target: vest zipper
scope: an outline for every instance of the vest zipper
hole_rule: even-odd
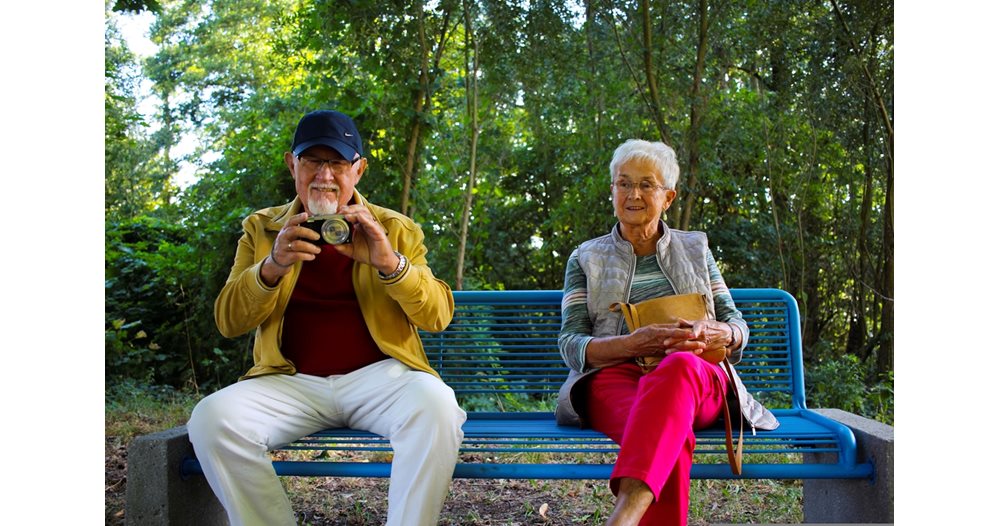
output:
[[[631,262],[624,292],[624,296],[623,303],[629,303],[631,292],[631,284],[633,280],[637,261],[634,251],[633,250]],[[619,321],[617,333],[618,335],[622,335],[625,324],[624,316],[623,315]]]

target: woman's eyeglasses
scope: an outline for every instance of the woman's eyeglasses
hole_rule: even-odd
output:
[[[638,188],[641,194],[650,194],[660,189],[667,189],[667,187],[659,185],[656,185],[648,181],[642,181],[638,183],[634,183],[626,180],[620,180],[614,183],[614,187],[618,189],[618,190],[627,194],[632,192],[633,188]]]

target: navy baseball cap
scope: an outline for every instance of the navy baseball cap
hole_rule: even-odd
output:
[[[292,145],[292,154],[297,156],[307,149],[314,146],[323,145],[334,149],[346,160],[353,161],[356,157],[363,156],[363,150],[360,136],[354,123],[351,118],[341,112],[329,110],[317,110],[309,113],[302,117],[297,126]]]

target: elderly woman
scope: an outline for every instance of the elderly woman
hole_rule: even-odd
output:
[[[690,473],[695,443],[694,431],[717,423],[726,401],[727,382],[724,368],[698,357],[701,352],[724,349],[731,363],[738,361],[750,333],[715,263],[704,233],[669,229],[661,218],[676,197],[675,185],[680,172],[673,149],[662,143],[630,139],[615,150],[610,166],[613,206],[618,222],[609,234],[582,243],[569,257],[565,278],[560,351],[571,372],[558,397],[557,418],[561,424],[588,425],[608,435],[622,447],[609,484],[618,501],[607,524],[684,525],[687,521]],[[637,303],[654,297],[699,292],[708,298],[709,319],[645,326],[629,334],[621,312],[608,309],[615,302]],[[743,417],[754,428],[772,429],[778,426],[772,414],[749,396],[739,381]],[[637,363],[639,357],[664,357],[657,367],[645,374]]]

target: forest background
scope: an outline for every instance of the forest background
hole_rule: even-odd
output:
[[[208,392],[229,384],[250,366],[252,335],[224,340],[214,326],[212,306],[231,266],[241,219],[254,210],[291,200],[295,191],[282,159],[299,116],[312,109],[335,108],[353,116],[364,136],[370,167],[359,188],[370,200],[405,212],[423,226],[432,269],[456,290],[561,288],[567,256],[580,242],[606,233],[615,222],[610,205],[608,163],[615,146],[632,137],[663,141],[677,149],[681,167],[679,197],[667,215],[672,227],[706,231],[729,287],[780,287],[799,301],[810,396],[814,405],[836,406],[893,423],[893,5],[890,1],[688,2],[464,0],[414,1],[233,0],[121,1],[107,3],[105,81],[105,387],[126,382]],[[158,52],[140,61],[127,47],[115,22],[116,12],[155,11],[151,34]],[[140,82],[147,82],[159,103],[153,116],[140,113]],[[185,156],[174,154],[183,137],[196,137],[197,147]],[[178,185],[181,164],[195,167],[193,183]]]
[[[0,37],[7,74],[0,90],[5,119],[0,122],[6,169],[0,184],[11,223],[0,264],[5,276],[5,296],[19,301],[5,316],[7,351],[18,371],[0,383],[0,392],[9,402],[5,418],[23,432],[4,433],[0,442],[10,453],[8,466],[18,481],[0,517],[14,525],[62,515],[78,523],[103,522],[106,485],[106,391],[99,386],[110,372],[106,365],[106,320],[105,258],[106,224],[101,183],[104,164],[107,84],[107,9],[95,3],[55,0],[41,10],[34,3],[11,3],[0,18]],[[965,351],[988,350],[993,330],[976,319],[988,319],[999,288],[989,276],[991,235],[997,193],[995,124],[1000,118],[995,89],[998,73],[993,64],[998,5],[966,0],[946,3],[910,0],[895,5],[895,76],[900,87],[892,96],[903,124],[895,162],[905,176],[895,183],[895,253],[904,264],[895,269],[896,297],[894,346],[902,350],[895,361],[895,428],[903,438],[896,446],[897,511],[901,523],[981,522],[992,495],[989,486],[974,483],[982,469],[999,468],[996,460],[979,458],[973,463],[927,463],[926,454],[947,440],[947,428],[929,428],[927,415],[939,415],[949,422],[982,422],[982,404],[956,402],[990,399],[990,381],[973,381]],[[927,314],[938,305],[960,305],[965,315]],[[956,286],[955,276],[984,275],[969,286]],[[24,373],[22,356],[45,375]],[[51,489],[57,475],[59,487],[75,488],[55,495]],[[927,280],[935,276],[949,276],[947,282]],[[65,430],[75,432],[70,443]]]

